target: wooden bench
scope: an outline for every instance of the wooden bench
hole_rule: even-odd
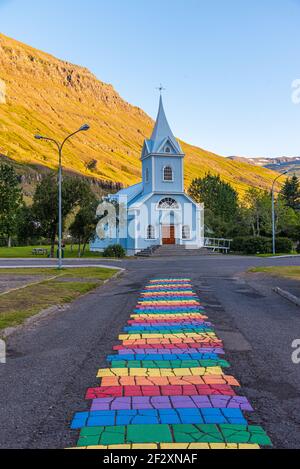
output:
[[[48,249],[42,248],[35,248],[32,250],[32,254],[35,255],[48,255]]]

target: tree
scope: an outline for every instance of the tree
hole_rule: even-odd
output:
[[[208,174],[203,178],[198,178],[193,180],[188,192],[191,197],[198,203],[204,203],[205,209],[205,215],[206,225],[214,232],[216,236],[230,236],[235,226],[235,220],[238,210],[238,195],[234,188],[228,183],[222,181],[219,175],[215,176],[215,175]]]
[[[270,193],[254,188],[249,188],[244,198],[243,215],[246,223],[251,231],[252,235],[256,237],[263,236],[272,236],[272,199]],[[294,233],[296,228],[299,223],[299,215],[290,207],[286,203],[282,196],[279,196],[275,202],[275,213],[276,217],[275,222],[275,229],[277,234],[282,234],[289,236]]]
[[[89,160],[85,165],[86,169],[87,169],[92,172],[96,170],[97,168],[97,160],[95,159],[91,159],[93,160]]]
[[[37,187],[34,195],[33,204],[33,211],[35,215],[36,222],[40,224],[41,233],[50,239],[51,247],[51,257],[54,257],[54,249],[56,237],[58,230],[58,187],[56,174],[50,173],[42,178]],[[84,201],[85,195],[89,191],[89,186],[87,182],[75,177],[64,176],[62,184],[62,212],[63,222],[65,222],[67,216],[78,206]]]
[[[39,237],[41,233],[40,232],[40,224],[36,221],[35,216],[33,209],[25,204],[23,204],[19,211],[18,223],[17,228],[17,233],[18,243],[27,244],[29,243],[30,239]]]
[[[244,216],[247,224],[252,232],[253,236],[257,237],[261,236],[263,220],[267,220],[269,211],[271,215],[271,202],[270,195],[265,191],[252,187],[247,190],[244,199]]]
[[[280,192],[281,196],[285,202],[287,206],[295,210],[299,210],[300,206],[300,184],[299,179],[295,174],[291,177],[286,179],[284,184]]]
[[[94,237],[96,232],[96,228],[99,218],[96,214],[98,203],[96,196],[95,196],[90,189],[90,194],[87,195],[75,217],[75,218],[69,229],[72,236],[78,240],[78,256],[80,257],[85,251],[87,243]],[[83,246],[81,252],[81,245]]]
[[[18,177],[13,167],[7,164],[1,164],[0,167],[0,234],[7,239],[8,248],[11,246],[11,237],[16,233],[18,221],[18,212],[23,200],[22,195],[22,191],[20,187]]]

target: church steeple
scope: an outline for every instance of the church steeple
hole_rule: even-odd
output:
[[[168,153],[177,154],[182,154],[182,150],[171,129],[167,120],[164,109],[162,97],[160,94],[159,107],[156,122],[150,140],[146,140],[144,150],[144,157],[146,153],[162,154],[166,153],[166,148]]]
[[[158,113],[155,125],[150,139],[145,139],[141,157],[142,163],[143,185],[143,194],[154,192],[169,194],[180,193],[184,192],[183,177],[183,162],[184,154],[169,125],[164,110],[162,96],[160,96]]]

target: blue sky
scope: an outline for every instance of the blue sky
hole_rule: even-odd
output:
[[[292,82],[300,77],[300,0],[67,0],[0,0],[0,32],[62,58],[87,67],[100,79],[113,85],[123,98],[155,117],[158,103],[157,87],[161,81],[165,87],[164,98],[167,116],[176,135],[188,142],[223,155],[263,156],[300,155],[300,105],[292,102]]]

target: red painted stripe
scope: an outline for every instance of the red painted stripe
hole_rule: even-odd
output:
[[[222,395],[235,396],[236,394],[232,387],[228,385],[187,385],[185,386],[168,385],[164,386],[106,386],[87,389],[86,399],[90,399],[110,397],[137,396],[167,396],[184,395],[188,396],[195,395]]]

